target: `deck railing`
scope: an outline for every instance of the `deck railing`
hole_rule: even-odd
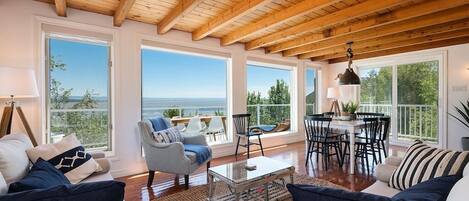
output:
[[[397,104],[397,119],[393,121],[397,122],[398,139],[418,139],[435,142],[438,140],[438,109],[436,105],[429,105],[407,104]],[[392,104],[361,104],[359,111],[366,112],[374,112],[383,113],[387,115],[391,115],[392,111]]]

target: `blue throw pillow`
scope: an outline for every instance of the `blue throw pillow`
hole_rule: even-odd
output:
[[[386,197],[382,196],[365,193],[359,192],[352,192],[338,189],[308,185],[296,184],[288,184],[287,187],[292,196],[293,201],[391,201],[391,198]]]
[[[15,200],[22,201],[122,201],[124,198],[124,193],[125,183],[117,181],[104,181],[100,182],[96,182],[76,184],[75,185],[69,184],[56,186],[45,189],[37,189],[14,193],[4,195],[0,197],[0,201],[11,201]]]
[[[153,130],[157,132],[163,130],[168,129],[170,126],[164,118],[165,117],[156,117],[148,120],[152,123]]]
[[[462,177],[458,176],[445,176],[441,177],[437,177],[415,185],[405,190],[400,192],[393,197],[393,201],[445,201],[450,191],[455,184]]]
[[[10,193],[23,191],[35,189],[39,189],[48,188],[54,186],[66,184],[70,184],[69,180],[65,177],[63,173],[57,169],[50,163],[46,161],[41,158],[40,157],[32,167],[28,174],[24,178],[19,181],[10,184],[8,192]]]

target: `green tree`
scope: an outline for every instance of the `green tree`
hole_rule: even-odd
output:
[[[172,118],[176,116],[182,116],[180,117],[184,116],[184,111],[185,110],[181,109],[181,114],[179,114],[179,109],[171,108],[172,109],[168,109],[163,112],[163,116],[164,116],[168,118]],[[172,106],[175,107],[177,106]]]

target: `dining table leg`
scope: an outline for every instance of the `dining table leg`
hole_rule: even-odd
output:
[[[351,174],[355,174],[355,141],[355,130],[353,129],[351,129],[347,132],[349,132],[349,137],[350,147],[349,145],[350,151],[350,163],[349,167],[350,167],[349,173]]]

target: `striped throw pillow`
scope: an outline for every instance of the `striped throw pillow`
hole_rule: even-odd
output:
[[[183,137],[177,128],[173,127],[167,129],[151,133],[153,134],[153,140],[154,138],[157,143],[166,143],[183,142]]]
[[[455,175],[462,175],[464,169],[469,160],[469,152],[467,151],[463,152],[439,149],[437,148],[433,148],[420,141],[417,141],[408,148],[403,160],[397,169],[393,173],[389,182],[389,186],[396,189],[404,190],[414,185],[436,177]]]

